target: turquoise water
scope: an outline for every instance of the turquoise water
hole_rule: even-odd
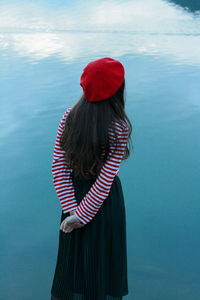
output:
[[[1,246],[0,250],[1,266],[1,299],[28,300],[48,300],[50,296],[50,288],[56,259],[61,208],[53,188],[51,172],[51,163],[56,132],[59,120],[64,110],[77,102],[82,93],[79,80],[83,67],[91,60],[106,56],[118,59],[124,64],[126,72],[126,110],[133,124],[134,151],[130,159],[122,164],[119,175],[123,186],[126,204],[127,220],[129,293],[125,299],[146,300],[193,300],[200,299],[200,264],[199,260],[200,196],[199,182],[200,166],[199,162],[200,144],[200,101],[199,97],[200,75],[200,18],[197,1],[164,1],[160,0],[116,1],[4,1],[0,1],[0,49],[1,153]],[[184,2],[184,6],[189,3],[189,8],[178,5]]]

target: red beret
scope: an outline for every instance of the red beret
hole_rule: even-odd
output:
[[[114,59],[107,57],[106,57],[90,62],[89,62],[83,70],[80,80],[80,85],[82,86],[84,95],[87,101],[92,102],[97,102],[105,99],[110,97],[115,94],[115,93],[120,87],[124,81],[125,71],[122,63]]]

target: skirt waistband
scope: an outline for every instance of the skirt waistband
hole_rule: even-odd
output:
[[[99,177],[98,176],[94,178],[89,178],[85,179],[87,178],[83,178],[79,176],[74,177],[76,176],[74,176],[74,172],[73,169],[71,173],[73,180],[83,181],[92,182],[97,181],[95,180]],[[115,175],[114,180],[119,178],[119,176],[117,175]]]

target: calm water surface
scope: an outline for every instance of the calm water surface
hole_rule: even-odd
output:
[[[200,142],[200,100],[199,96],[200,76],[200,18],[198,1],[166,1],[162,0],[108,1],[0,1],[0,72],[1,130],[0,134],[1,156],[1,246],[0,250],[1,266],[1,299],[28,300],[48,300],[56,260],[61,208],[52,185],[51,164],[57,126],[63,111],[77,102],[82,94],[79,80],[83,67],[91,60],[106,56],[118,59],[124,64],[126,72],[126,110],[133,124],[134,151],[130,159],[121,165],[120,176],[125,194],[127,218],[129,294],[125,299],[146,300],[200,300],[200,259],[199,255],[200,213],[199,165]]]

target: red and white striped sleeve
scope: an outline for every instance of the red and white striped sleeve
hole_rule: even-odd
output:
[[[71,176],[71,170],[68,162],[64,155],[65,152],[64,152],[60,146],[60,138],[63,131],[64,127],[65,120],[71,108],[68,108],[64,113],[60,121],[57,132],[56,140],[53,153],[52,170],[53,180],[53,184],[60,202],[63,212],[66,213],[73,210],[78,206],[77,202],[75,198],[75,193],[73,184]]]
[[[82,223],[86,224],[92,220],[100,208],[106,198],[109,194],[114,178],[119,173],[119,169],[122,159],[124,155],[128,139],[129,128],[123,127],[117,122],[118,125],[116,125],[118,138],[115,144],[117,147],[111,146],[111,149],[108,158],[104,164],[97,178],[91,187],[89,191],[81,201],[75,211],[76,216]]]

